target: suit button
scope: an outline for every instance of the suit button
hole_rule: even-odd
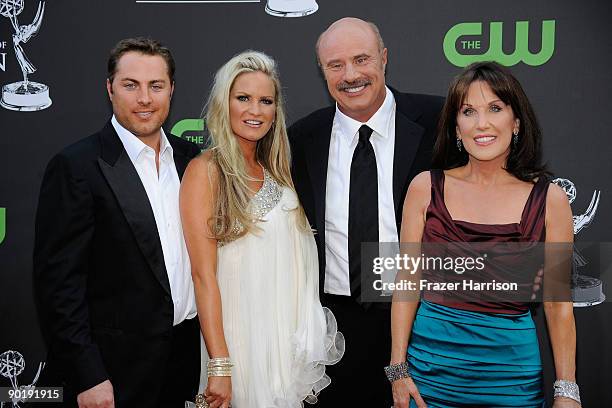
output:
[[[171,302],[171,300],[172,300],[170,296],[167,295],[166,294],[164,298],[167,302]]]

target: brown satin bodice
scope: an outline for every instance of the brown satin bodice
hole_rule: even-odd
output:
[[[426,213],[426,221],[423,234],[422,242],[443,244],[453,242],[483,243],[530,242],[543,242],[545,238],[545,219],[546,199],[549,183],[543,176],[535,183],[523,209],[520,223],[502,224],[482,224],[463,221],[453,220],[445,204],[444,197],[444,173],[441,169],[430,170],[431,178],[431,200]],[[506,302],[471,301],[458,303],[444,304],[453,307],[473,311],[514,314],[523,313],[528,310],[528,303]],[[438,298],[424,291],[423,295],[426,300],[441,304]]]

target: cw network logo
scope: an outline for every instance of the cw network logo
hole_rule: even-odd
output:
[[[4,241],[6,234],[6,209],[4,208],[0,208],[0,244]]]
[[[474,62],[483,61],[495,61],[506,66],[512,66],[522,62],[531,66],[537,66],[545,64],[553,56],[555,45],[555,20],[543,20],[542,24],[541,37],[541,47],[538,53],[531,53],[529,49],[529,21],[516,21],[515,26],[515,50],[510,54],[506,54],[503,49],[503,22],[491,22],[489,32],[489,47],[487,51],[482,50],[482,39],[461,39],[467,37],[481,37],[483,24],[478,22],[459,23],[451,28],[444,37],[443,46],[444,53],[449,62],[458,67],[464,67]],[[474,53],[480,50],[485,52]]]
[[[182,119],[175,123],[170,132],[173,135],[195,143],[203,148],[205,144],[205,137],[203,133],[205,128],[205,123],[204,119],[195,119],[190,118],[186,119]]]

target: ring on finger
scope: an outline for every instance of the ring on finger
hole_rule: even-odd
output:
[[[209,408],[209,404],[205,399],[205,394],[197,394],[195,398],[195,408]]]

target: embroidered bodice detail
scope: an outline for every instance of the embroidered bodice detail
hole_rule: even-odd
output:
[[[252,217],[252,221],[255,223],[262,220],[270,211],[272,211],[281,200],[283,193],[283,188],[272,176],[265,168],[263,169],[264,177],[262,186],[251,199],[249,203],[248,210]],[[244,227],[240,221],[236,219],[232,231],[234,236],[239,235],[244,229]],[[219,247],[231,242],[231,240],[217,242]]]
[[[255,222],[262,220],[280,201],[282,197],[282,193],[283,189],[269,173],[264,167],[264,180],[262,186],[252,198],[249,205],[249,212],[252,214],[254,223]]]

